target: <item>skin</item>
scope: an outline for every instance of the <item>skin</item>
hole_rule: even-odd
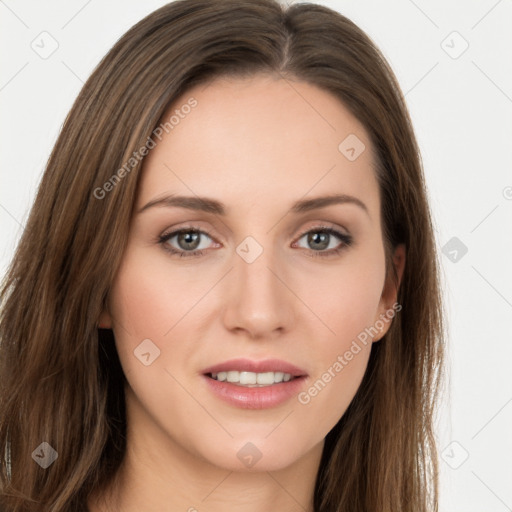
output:
[[[336,97],[312,85],[260,75],[247,79],[224,79],[190,89],[173,106],[174,110],[194,96],[198,104],[145,158],[135,210],[166,194],[207,196],[226,204],[227,216],[160,205],[134,215],[126,251],[109,298],[109,306],[100,319],[101,325],[113,328],[120,360],[128,382],[126,389],[128,451],[119,475],[115,504],[122,512],[171,510],[220,512],[234,508],[244,512],[267,510],[311,511],[315,481],[326,436],[346,410],[362,381],[373,341],[377,343],[392,325],[388,320],[381,329],[325,387],[305,405],[294,397],[278,407],[260,410],[241,409],[223,402],[210,392],[200,376],[205,368],[235,357],[283,359],[304,369],[309,376],[302,389],[307,391],[350,347],[359,334],[377,322],[396,301],[397,289],[386,275],[378,185],[374,174],[371,143],[365,130]],[[157,239],[161,234],[185,227],[205,228],[211,235],[201,235],[203,255],[187,257],[171,255]],[[303,233],[327,225],[353,237],[353,243],[337,255],[310,257],[320,251]],[[294,201],[341,192],[362,200],[368,212],[353,203],[337,204],[303,213],[287,213]],[[355,134],[367,147],[355,161],[349,161],[337,148],[347,134]],[[147,337],[161,350],[160,356],[146,367],[134,355],[134,349]],[[255,239],[264,252],[249,264],[235,250],[248,235]],[[249,441],[261,451],[261,459],[251,468],[244,467],[236,453]],[[405,248],[398,245],[393,258],[400,278],[405,264]],[[184,252],[190,247],[176,236],[164,243]],[[331,234],[323,253],[344,243]],[[94,498],[90,500],[91,511],[104,510]]]

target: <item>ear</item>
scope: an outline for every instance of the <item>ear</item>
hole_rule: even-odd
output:
[[[399,287],[401,282],[405,266],[406,253],[405,248],[405,244],[398,244],[395,248],[392,259],[396,272],[398,281],[396,281],[392,270],[388,273],[383,289],[377,313],[374,324],[377,328],[382,327],[373,339],[374,342],[379,341],[387,332],[391,325],[394,314],[401,309],[401,305],[396,306]]]
[[[112,328],[112,324],[111,317],[109,313],[105,308],[101,313],[100,316],[98,323],[98,328],[105,329],[110,329]]]

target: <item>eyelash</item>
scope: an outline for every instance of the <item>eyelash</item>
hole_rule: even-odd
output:
[[[311,257],[332,257],[338,255],[353,244],[353,239],[351,235],[347,235],[327,226],[319,226],[308,230],[299,235],[298,240],[310,233],[325,233],[339,238],[342,243],[340,247],[326,251],[312,251]],[[178,255],[181,257],[188,257],[201,256],[204,254],[203,250],[189,251],[178,250],[170,246],[166,243],[175,236],[184,233],[193,232],[206,235],[213,240],[213,236],[206,230],[194,226],[190,226],[167,233],[162,234],[158,238],[158,242],[162,245],[165,250],[173,255]]]

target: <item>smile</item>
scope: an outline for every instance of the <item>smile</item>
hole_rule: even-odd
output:
[[[294,378],[291,374],[282,372],[269,372],[257,373],[253,372],[232,370],[208,374],[211,378],[221,382],[225,381],[242,386],[253,387],[261,387],[268,386],[282,382],[288,382]]]

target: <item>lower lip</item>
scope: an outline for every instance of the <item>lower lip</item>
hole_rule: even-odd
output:
[[[280,405],[299,393],[306,379],[306,376],[297,377],[289,381],[261,387],[250,387],[240,386],[229,382],[216,380],[206,375],[202,376],[206,380],[207,384],[216,396],[228,403],[239,408],[250,409],[262,409],[274,407]]]

